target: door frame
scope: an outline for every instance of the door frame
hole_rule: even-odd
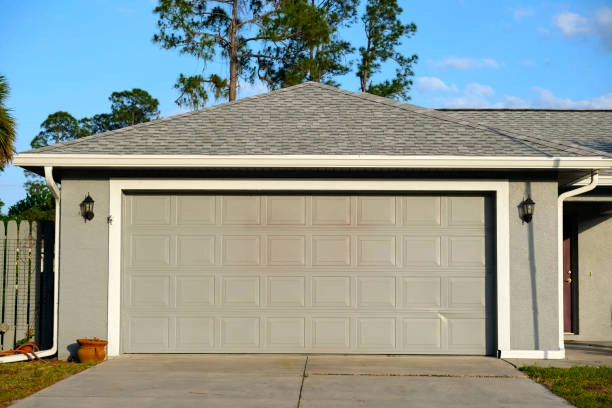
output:
[[[119,178],[109,180],[109,216],[112,221],[109,225],[109,243],[108,308],[108,356],[116,356],[120,354],[121,335],[121,302],[122,232],[123,200],[124,192],[145,190],[165,192],[178,191],[237,191],[244,192],[273,191],[316,191],[333,193],[342,191],[365,192],[478,192],[493,193],[495,201],[495,260],[497,328],[497,340],[498,358],[510,357],[518,352],[510,346],[510,293],[509,220],[509,182],[505,180],[462,180],[392,180],[318,179],[129,179]],[[543,351],[535,351],[534,356],[539,356]]]

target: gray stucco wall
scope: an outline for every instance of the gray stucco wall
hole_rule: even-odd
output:
[[[578,288],[579,294],[578,302],[579,334],[574,336],[568,336],[568,339],[588,341],[612,341],[612,215],[602,215],[597,210],[597,206],[581,205],[582,210],[578,225],[578,272],[579,284]]]
[[[109,213],[109,180],[81,180],[63,178],[61,185],[61,219],[59,293],[59,309],[58,358],[65,359],[76,353],[76,339],[84,337],[107,337],[108,245],[108,226],[106,218]],[[95,201],[94,208],[95,217],[86,223],[80,215],[79,205],[88,192]]]
[[[559,334],[557,249],[557,183],[553,181],[539,181],[535,182],[510,182],[510,283],[511,331],[511,348],[517,350],[559,350]],[[536,203],[533,219],[531,223],[525,223],[520,219],[518,206],[529,195]]]

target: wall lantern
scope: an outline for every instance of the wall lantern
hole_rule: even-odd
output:
[[[84,200],[80,203],[80,208],[81,216],[84,218],[85,222],[94,218],[94,211],[93,213],[94,205],[94,201],[89,194],[88,192],[87,195]]]
[[[522,213],[522,218],[524,222],[528,223],[532,220],[533,212],[534,212],[535,202],[529,197],[523,201],[521,205]]]

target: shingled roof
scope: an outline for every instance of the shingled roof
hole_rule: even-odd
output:
[[[439,111],[452,116],[458,119],[493,128],[499,131],[509,131],[524,134],[536,134],[549,140],[567,142],[602,151],[612,154],[612,110],[561,110],[539,109],[440,109]]]
[[[530,129],[521,125],[499,127],[477,124],[479,117],[428,109],[363,93],[354,93],[316,83],[306,83],[300,85],[192,112],[22,153],[27,156],[38,155],[160,155],[220,156],[233,155],[255,156],[260,155],[409,156],[521,157],[532,158],[575,157],[602,157],[602,152],[569,137],[565,140],[556,139],[540,129]]]

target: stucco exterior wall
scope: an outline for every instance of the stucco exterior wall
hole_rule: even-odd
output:
[[[578,224],[578,260],[579,296],[578,300],[579,322],[579,334],[569,337],[574,340],[591,341],[612,341],[612,215],[602,215],[596,210],[596,206],[583,205]]]
[[[534,181],[528,182],[512,181],[510,185],[510,272],[511,348],[515,350],[559,350],[559,339],[557,229],[557,183],[553,181]],[[532,223],[524,223],[519,216],[519,204],[529,196],[536,202]]]
[[[108,249],[108,227],[106,218],[109,213],[109,180],[81,180],[63,178],[61,185],[61,208],[59,299],[58,356],[62,360],[76,354],[76,338],[95,337],[106,338],[107,334]],[[79,205],[88,192],[95,201],[94,208],[95,217],[86,223],[81,216]]]

